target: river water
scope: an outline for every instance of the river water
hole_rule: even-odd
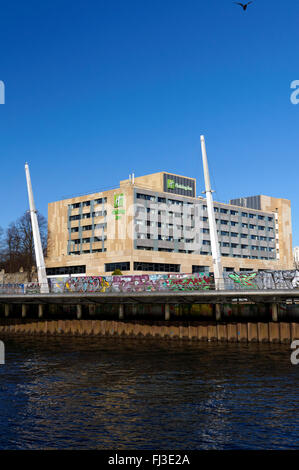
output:
[[[6,364],[0,366],[0,449],[109,449],[190,450],[213,449],[299,449],[298,383],[299,367],[290,363],[290,347],[286,345],[190,343],[186,341],[133,340],[116,338],[60,337],[47,338],[27,337],[5,337]]]

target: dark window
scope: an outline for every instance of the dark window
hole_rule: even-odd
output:
[[[180,265],[176,264],[157,263],[141,262],[134,262],[134,270],[137,271],[143,271],[164,272],[180,272]]]
[[[204,266],[192,265],[192,273],[209,273],[210,268],[208,267],[210,266]]]
[[[62,267],[46,268],[46,271],[47,275],[57,275],[76,274],[81,274],[86,273],[86,265],[82,265],[80,266],[74,266]]]
[[[105,266],[105,272],[112,272],[118,269],[122,271],[129,271],[130,269],[130,262],[118,262],[114,263],[106,263]]]

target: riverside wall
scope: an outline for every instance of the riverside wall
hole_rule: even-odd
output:
[[[45,320],[21,319],[0,319],[0,336],[8,335],[57,336],[82,336],[132,338],[157,338],[163,340],[212,341],[217,342],[250,343],[254,342],[263,343],[288,343],[299,338],[299,322],[249,322],[245,323],[235,322],[228,323],[206,322],[169,322],[114,321],[106,320]]]

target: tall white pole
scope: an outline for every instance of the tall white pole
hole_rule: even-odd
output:
[[[25,165],[25,169],[27,185],[29,202],[30,211],[32,228],[36,261],[38,278],[38,281],[40,285],[40,293],[49,293],[48,281],[47,278],[45,265],[42,247],[40,234],[37,217],[37,213],[34,201],[29,168],[27,163]]]
[[[215,288],[218,290],[224,288],[223,275],[223,270],[221,262],[221,258],[218,239],[215,217],[213,202],[211,185],[210,184],[210,180],[207,157],[205,143],[205,139],[203,135],[200,136],[201,144],[202,156],[205,182],[208,217],[210,233],[211,248],[213,261],[213,265],[215,284]]]

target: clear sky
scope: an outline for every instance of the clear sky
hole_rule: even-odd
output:
[[[232,198],[261,194],[290,199],[292,204],[293,244],[299,246],[299,105],[290,104],[290,82],[299,78],[298,56],[299,50],[299,2],[292,0],[255,0],[245,12],[230,0],[83,0],[19,1],[0,3],[0,42],[1,46],[0,75],[6,86],[6,104],[0,106],[1,197],[2,201],[0,225],[4,228],[28,208],[24,163],[29,162],[36,204],[39,210],[47,217],[47,203],[69,196],[115,186],[132,172],[137,176],[164,170],[198,178],[198,193],[204,189],[200,150],[200,134],[205,134],[212,182],[216,190],[215,199],[224,202]]]

